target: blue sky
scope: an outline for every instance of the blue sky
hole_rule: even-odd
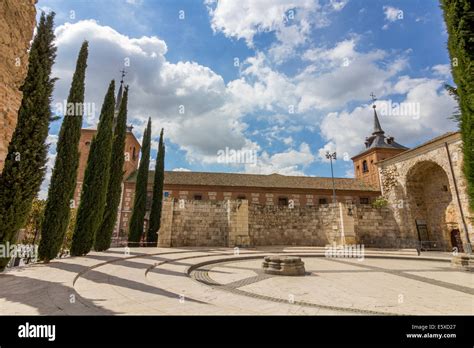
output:
[[[54,73],[60,79],[56,85],[54,103],[61,103],[66,98],[78,50],[83,39],[90,41],[89,64],[86,81],[86,100],[96,106],[96,113],[84,120],[84,127],[95,127],[103,96],[110,79],[119,79],[119,71],[126,65],[126,81],[130,86],[129,120],[135,127],[137,137],[140,141],[147,117],[152,117],[154,141],[158,140],[160,128],[164,126],[167,147],[166,170],[188,170],[330,176],[329,166],[323,156],[326,150],[338,151],[334,174],[340,177],[353,175],[351,157],[363,149],[365,137],[370,135],[372,126],[371,91],[378,96],[377,106],[400,103],[413,107],[412,111],[399,114],[394,111],[379,115],[384,131],[406,146],[414,146],[457,126],[448,118],[455,111],[455,103],[444,91],[443,84],[451,81],[446,43],[447,37],[438,1],[424,0],[383,1],[343,0],[302,0],[298,1],[268,0],[215,1],[182,0],[164,1],[140,0],[116,0],[78,1],[40,0],[36,8],[56,12],[56,30],[58,53]],[[217,153],[226,149],[256,154],[256,163],[222,163]],[[54,144],[60,124],[59,120],[50,127],[50,166],[54,161]]]

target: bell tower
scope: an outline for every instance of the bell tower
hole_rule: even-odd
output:
[[[381,126],[376,110],[375,100],[376,101],[375,94],[371,93],[373,103],[372,107],[374,111],[374,116],[373,131],[370,136],[366,137],[365,144],[365,149],[351,159],[353,160],[355,177],[362,180],[375,187],[380,188],[380,182],[378,170],[376,163],[394,156],[408,149],[408,148],[394,141],[394,137],[387,137]]]

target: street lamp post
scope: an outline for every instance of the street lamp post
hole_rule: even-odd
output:
[[[326,158],[330,160],[331,169],[331,173],[333,190],[333,203],[335,203],[337,202],[336,197],[335,186],[335,182],[334,178],[332,161],[333,159],[335,160],[337,159],[336,154],[336,152],[330,153],[331,152],[326,152]]]

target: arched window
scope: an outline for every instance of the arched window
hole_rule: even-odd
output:
[[[367,172],[369,171],[367,162],[365,159],[362,164],[363,168],[363,172]]]
[[[136,158],[136,151],[135,147],[133,147],[133,151],[132,158],[134,161]]]

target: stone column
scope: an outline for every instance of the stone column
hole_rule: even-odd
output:
[[[354,211],[351,204],[345,204],[341,202],[339,204],[340,226],[341,240],[341,244],[355,244],[356,240],[355,236]]]
[[[161,220],[160,228],[158,234],[158,247],[171,247],[173,217],[174,203],[173,199],[164,199],[163,202]]]
[[[229,220],[229,234],[227,239],[228,243],[228,247],[241,246],[249,246],[250,242],[249,232],[248,211],[248,200],[240,200],[238,201],[229,201],[226,203],[230,205]]]

